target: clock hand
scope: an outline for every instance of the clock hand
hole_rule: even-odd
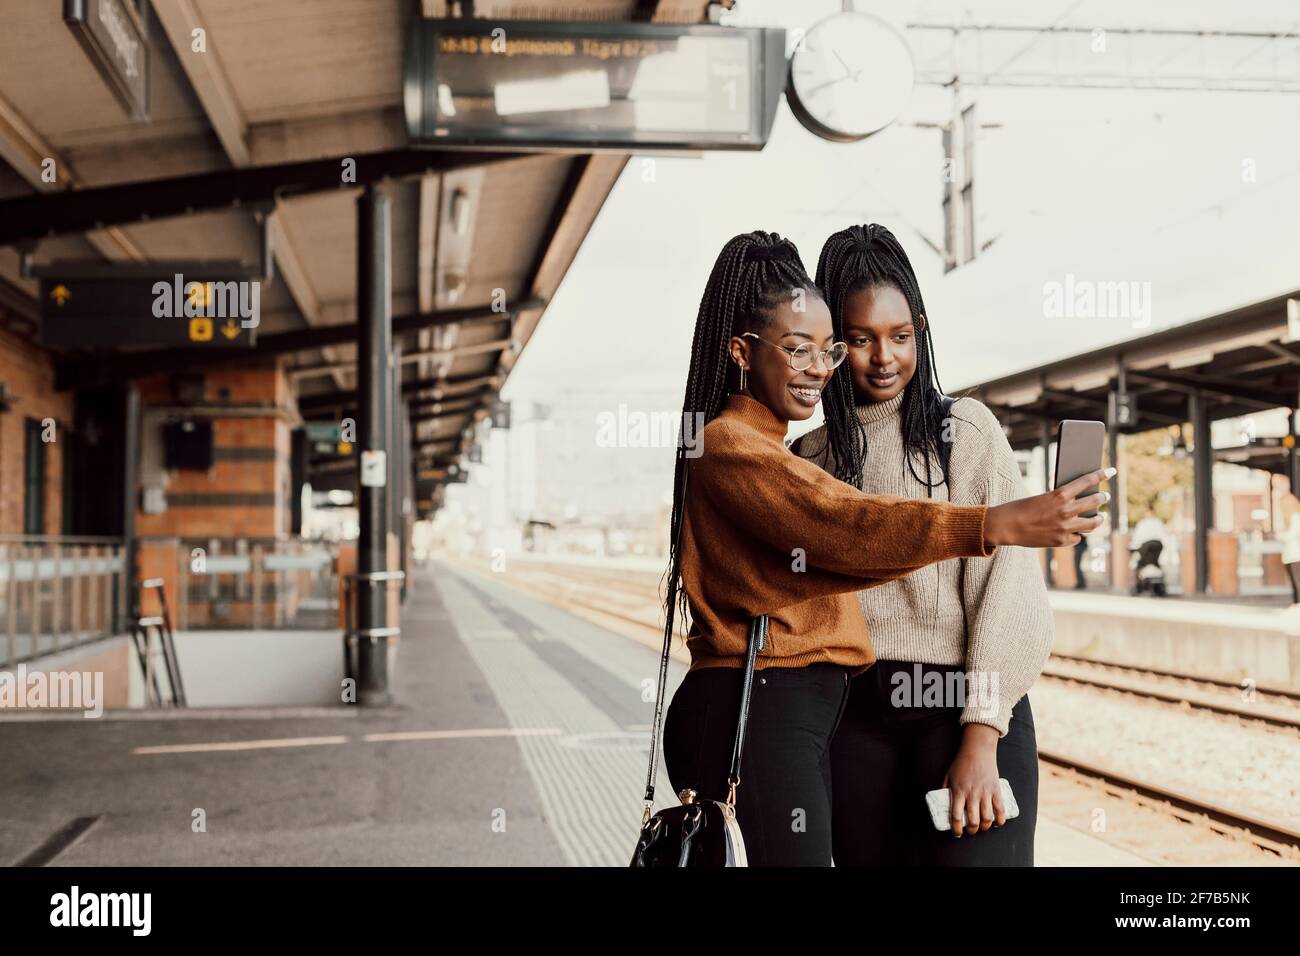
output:
[[[851,79],[856,83],[866,68],[865,66],[853,71],[837,50],[832,50],[833,54],[844,69],[846,74],[844,78]]]
[[[845,76],[821,83],[801,95],[805,97],[810,97],[816,93],[826,88],[843,82],[850,79],[850,76]]]

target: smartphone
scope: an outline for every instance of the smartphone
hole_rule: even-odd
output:
[[[1059,423],[1057,438],[1057,451],[1054,487],[1059,487],[1077,478],[1101,468],[1106,435],[1105,425],[1102,421],[1080,420],[1064,420]],[[1099,491],[1095,484],[1075,497],[1086,497]],[[1096,517],[1097,511],[1082,512],[1083,517]]]
[[[950,808],[951,798],[950,789],[944,788],[927,792],[925,798],[934,827],[940,831],[951,830]],[[1019,815],[1019,809],[1011,789],[1009,782],[1006,778],[999,778],[999,782],[1005,816],[1009,820]]]

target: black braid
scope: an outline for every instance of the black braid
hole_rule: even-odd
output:
[[[931,460],[942,460],[939,447],[944,426],[944,412],[930,332],[930,322],[910,260],[895,236],[884,225],[855,225],[832,235],[822,249],[817,270],[817,284],[824,289],[837,339],[845,339],[844,318],[848,297],[866,288],[893,286],[907,299],[917,343],[917,365],[900,407],[900,422],[907,466],[914,477],[930,489],[946,481],[947,474],[932,479]],[[867,449],[865,430],[857,415],[851,375],[834,376],[822,398],[827,434],[837,477],[860,488]],[[917,474],[916,461],[924,464],[925,478]],[[926,315],[925,329],[919,329],[919,316]]]
[[[758,331],[770,323],[776,308],[801,293],[821,298],[821,293],[808,275],[793,241],[774,233],[758,231],[733,237],[722,249],[708,279],[698,310],[682,410],[683,435],[688,421],[694,441],[699,441],[700,429],[719,415],[734,384],[738,381],[738,372],[730,356],[730,339],[747,331]],[[675,463],[673,498],[670,524],[668,582],[670,595],[680,575],[680,559],[676,545],[684,508],[683,491],[687,461],[683,444],[679,442]],[[685,621],[688,610],[685,593],[678,590],[680,620]]]

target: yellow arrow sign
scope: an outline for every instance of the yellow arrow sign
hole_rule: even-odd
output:
[[[233,319],[228,319],[221,331],[224,336],[228,339],[232,339],[236,337],[240,334],[240,327],[235,323]]]
[[[67,300],[71,298],[71,291],[64,285],[59,283],[51,292],[51,297],[56,303],[60,307],[64,305]]]

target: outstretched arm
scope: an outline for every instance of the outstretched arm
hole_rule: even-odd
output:
[[[810,566],[856,578],[868,586],[900,577],[927,564],[955,557],[991,555],[993,549],[985,540],[985,507],[864,494],[776,444],[746,442],[726,424],[714,429],[701,457],[692,461],[690,482],[724,518],[785,553],[801,548]]]

